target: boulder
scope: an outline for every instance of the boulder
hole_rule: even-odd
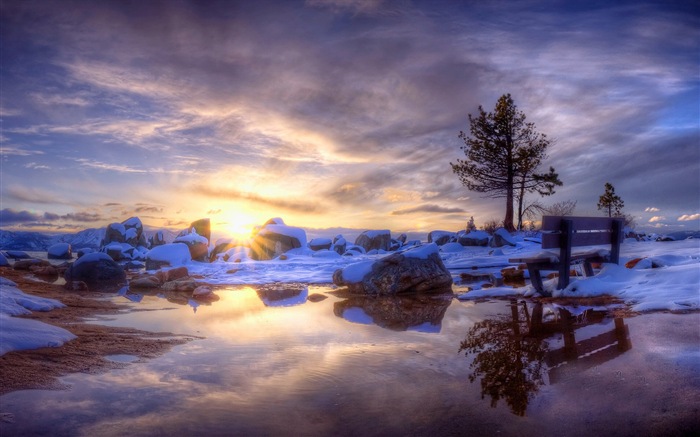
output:
[[[64,275],[66,282],[80,281],[84,282],[91,288],[96,286],[100,288],[114,288],[126,283],[126,275],[124,269],[105,253],[99,252],[87,254],[75,261],[66,271]]]
[[[403,233],[396,238],[396,241],[400,242],[402,245],[406,243],[407,239],[407,234]]]
[[[10,264],[7,258],[1,253],[0,254],[0,267],[9,267],[10,265]]]
[[[196,233],[194,227],[192,232],[186,235],[179,236],[172,242],[177,243],[183,243],[188,247],[192,260],[199,261],[207,261],[209,256],[208,242],[207,238]]]
[[[153,248],[146,254],[146,270],[156,270],[165,266],[180,266],[189,263],[192,259],[188,246],[183,243],[170,243]]]
[[[355,245],[362,247],[367,253],[371,250],[382,250],[386,251],[390,249],[391,236],[389,230],[367,230],[358,236],[355,241]]]
[[[251,244],[251,258],[254,260],[269,260],[279,256],[293,249],[301,248],[307,246],[306,233],[303,229],[282,224],[278,224],[277,220],[281,221],[281,219],[270,219],[258,232],[253,238]]]
[[[23,259],[14,262],[13,269],[16,270],[29,270],[33,267],[38,266],[48,266],[51,264],[47,260],[33,259]]]
[[[132,217],[122,222],[123,227],[124,225],[125,233],[124,242],[134,247],[141,245],[146,246],[145,236],[143,234],[143,225],[141,221],[138,217]]]
[[[174,268],[168,269],[164,269],[157,271],[155,275],[161,283],[172,281],[188,277],[189,273],[188,269],[184,266],[180,266]]]
[[[311,250],[315,251],[324,250],[330,250],[333,243],[330,238],[315,238],[309,241],[308,246]]]
[[[220,254],[222,255],[231,249],[238,246],[239,244],[237,240],[229,238],[222,239],[218,239],[215,244],[214,247],[210,253],[209,257],[209,261],[212,262],[216,260]]]
[[[79,258],[86,254],[95,252],[95,249],[91,248],[81,248],[77,250],[77,257]]]
[[[194,279],[187,277],[189,278],[183,278],[176,280],[167,282],[162,285],[162,289],[168,291],[187,292],[191,292],[197,288],[198,286]]]
[[[211,241],[211,226],[209,218],[204,218],[195,221],[190,224],[189,228],[190,230],[194,229],[194,230],[198,235],[202,236],[207,239],[207,243]]]
[[[6,257],[9,258],[16,260],[21,259],[28,259],[32,258],[30,255],[23,251],[15,250],[9,250],[5,252]]]
[[[102,242],[102,246],[106,246],[113,242],[122,243],[126,242],[126,230],[125,226],[121,223],[112,223],[107,226],[104,238]]]
[[[468,233],[461,235],[458,239],[458,243],[464,246],[480,246],[484,247],[488,245],[490,237],[488,233],[484,231],[472,231]]]
[[[510,246],[515,246],[516,244],[513,238],[509,232],[504,228],[500,228],[495,231],[489,243],[489,247],[502,247],[507,245]]]
[[[158,246],[160,246],[166,244],[165,237],[163,231],[160,230],[156,232],[148,239],[148,247],[152,248]]]
[[[408,292],[443,292],[449,289],[453,281],[451,275],[444,265],[439,255],[438,246],[433,243],[423,246],[414,248],[402,253],[396,253],[382,258],[376,261],[363,261],[335,271],[333,275],[333,281],[336,285],[348,287],[351,292],[375,295],[392,295]]]
[[[347,242],[345,238],[341,235],[337,235],[333,240],[332,250],[336,251],[338,254],[342,255],[345,253],[347,246]]]
[[[50,259],[72,259],[72,254],[71,245],[67,243],[57,243],[47,248],[47,257]]]
[[[129,283],[129,287],[137,289],[148,289],[157,288],[161,286],[161,282],[158,277],[152,275],[141,277],[133,279]]]
[[[436,230],[432,231],[428,234],[428,242],[437,244],[439,246],[443,245],[450,242],[457,242],[457,234],[454,232],[440,230]]]

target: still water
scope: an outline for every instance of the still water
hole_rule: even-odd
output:
[[[205,337],[177,347],[160,358],[132,363],[123,369],[95,375],[75,374],[61,379],[72,387],[64,391],[19,391],[0,397],[0,410],[14,414],[14,423],[0,423],[0,435],[74,435],[97,436],[126,435],[352,435],[665,435],[699,430],[700,417],[700,314],[652,314],[623,319],[612,318],[605,309],[565,308],[528,301],[461,302],[449,296],[386,298],[344,297],[323,286],[270,285],[254,288],[241,286],[218,290],[220,300],[209,305],[155,295],[115,295],[119,302],[128,302],[134,311],[92,322]],[[129,356],[111,358],[129,363]]]

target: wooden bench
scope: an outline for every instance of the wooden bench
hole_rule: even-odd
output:
[[[541,270],[553,270],[559,273],[557,289],[562,289],[569,285],[570,265],[583,263],[585,276],[593,276],[592,263],[619,263],[620,245],[624,236],[623,231],[624,218],[592,217],[543,216],[542,221],[542,249],[549,249],[560,248],[559,254],[551,253],[542,253],[535,257],[508,259],[512,263],[526,263],[533,287],[543,295],[544,291],[541,275]],[[610,245],[609,251],[598,250],[572,254],[572,247],[589,246],[594,245]]]

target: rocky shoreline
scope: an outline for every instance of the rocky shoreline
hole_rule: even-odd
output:
[[[73,373],[98,373],[125,367],[128,363],[112,361],[106,358],[111,355],[131,355],[137,357],[137,362],[162,355],[173,347],[198,338],[194,336],[160,332],[156,333],[123,327],[113,327],[87,323],[86,319],[98,316],[108,316],[125,311],[127,307],[103,298],[102,293],[66,291],[63,286],[40,281],[29,272],[10,269],[0,269],[0,275],[16,283],[19,289],[28,294],[60,300],[66,306],[46,312],[35,312],[23,317],[37,320],[66,329],[78,337],[60,347],[7,352],[0,357],[0,366],[2,370],[2,382],[0,386],[0,395],[23,389],[66,389],[58,378]]]

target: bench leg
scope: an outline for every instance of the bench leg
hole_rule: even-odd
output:
[[[545,294],[544,293],[543,285],[540,270],[533,266],[528,266],[528,270],[531,282],[536,291],[537,291],[541,294]]]
[[[562,264],[559,269],[559,272],[558,285],[557,289],[563,289],[567,287],[569,283],[570,271],[570,266],[567,264]]]

